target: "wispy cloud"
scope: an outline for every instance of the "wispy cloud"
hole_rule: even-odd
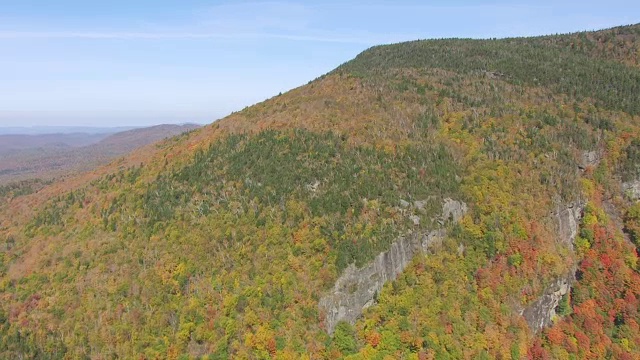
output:
[[[205,40],[277,40],[367,45],[404,41],[421,38],[433,38],[454,36],[471,37],[500,37],[539,34],[537,33],[574,31],[584,27],[584,23],[595,24],[592,28],[609,26],[617,21],[594,15],[592,19],[585,19],[583,15],[562,16],[563,22],[552,21],[563,11],[557,10],[550,3],[529,5],[505,3],[499,4],[434,5],[417,3],[394,3],[352,4],[339,2],[319,3],[303,3],[291,1],[254,2],[226,2],[213,6],[193,9],[190,14],[172,22],[149,19],[141,20],[137,26],[119,27],[112,30],[95,30],[99,28],[62,28],[54,26],[43,28],[36,24],[29,26],[0,31],[0,39],[23,39],[162,40],[198,39]],[[470,25],[477,17],[482,17],[484,25]],[[455,24],[457,31],[452,33],[450,24]]]
[[[113,39],[131,40],[140,39],[146,39],[150,40],[159,39],[242,39],[250,40],[273,39],[337,43],[372,44],[379,42],[380,38],[374,35],[366,36],[315,35],[307,34],[298,35],[289,33],[278,34],[274,33],[201,33],[182,32],[170,33],[166,32],[162,33],[146,32],[103,32],[81,31],[0,31],[0,39]]]
[[[365,29],[350,21],[345,30],[345,19],[350,12],[358,12],[354,9],[336,8],[336,4],[305,4],[287,1],[236,3],[230,2],[208,7],[193,9],[191,16],[172,23],[156,22],[151,19],[141,20],[137,25],[144,24],[142,28],[136,25],[106,30],[97,30],[97,28],[80,28],[72,29],[51,25],[45,28],[35,24],[25,26],[24,22],[19,28],[7,29],[0,29],[0,39],[81,39],[106,40],[110,39],[133,40],[165,40],[178,39],[227,40],[279,40],[367,45],[404,40],[412,37]],[[336,11],[343,11],[343,17],[335,18]]]

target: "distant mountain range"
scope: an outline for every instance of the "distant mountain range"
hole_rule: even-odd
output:
[[[141,128],[89,128],[67,127],[35,128],[10,128],[14,130],[21,129],[34,132],[50,130],[60,131],[59,133],[37,134],[8,134],[0,135],[0,184],[4,184],[14,181],[37,178],[46,180],[78,171],[86,171],[98,165],[103,164],[118,156],[125,154],[139,147],[185,132],[198,128],[194,123],[183,125],[163,125]]]
[[[96,143],[111,135],[110,133],[57,133],[53,134],[35,134],[31,135],[17,134],[4,134],[0,135],[0,156],[8,153],[12,153],[29,149],[46,148],[68,148],[86,146]]]
[[[131,126],[125,127],[101,127],[79,126],[35,126],[31,127],[0,127],[0,135],[5,135],[9,134],[14,135],[31,135],[54,134],[70,134],[74,133],[93,134],[110,134],[135,129],[140,127]]]
[[[92,167],[92,171],[35,186],[27,182],[0,187],[0,359],[531,359],[640,359],[640,110],[640,24],[594,32],[498,40],[449,39],[416,41],[373,47],[324,76],[194,131],[126,153],[130,149],[194,127],[159,127],[133,130],[109,136],[92,145],[59,150],[29,149],[3,170],[8,177],[58,177]]]

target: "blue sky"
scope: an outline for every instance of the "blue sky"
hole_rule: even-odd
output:
[[[598,29],[640,22],[640,4],[637,0],[583,1],[396,1],[392,2],[350,1],[263,1],[135,0],[90,1],[86,0],[0,0],[0,126],[65,125],[109,126],[191,122],[208,123],[239,109],[301,85],[331,70],[372,45],[424,38],[463,37],[479,38],[536,35]]]

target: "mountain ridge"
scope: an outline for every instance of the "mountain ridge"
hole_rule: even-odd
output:
[[[512,49],[508,41],[428,41],[373,48],[307,85],[235,113],[204,128],[140,150],[91,174],[50,185],[37,194],[15,197],[3,211],[0,237],[6,239],[0,265],[0,335],[5,341],[0,354],[63,357],[118,357],[301,358],[403,358],[634,358],[640,351],[637,321],[640,278],[636,252],[607,215],[602,199],[609,198],[625,213],[625,228],[635,229],[634,205],[621,194],[621,177],[640,178],[634,145],[639,136],[636,57],[626,56],[638,47],[638,25],[585,34],[586,42],[601,41],[589,52],[570,45],[580,34],[541,38],[562,44],[563,50],[521,40]],[[349,265],[361,268],[388,249],[398,236],[429,228],[447,197],[466,202],[470,211],[456,223],[446,223],[447,235],[435,252],[414,258],[396,280],[387,283],[355,324],[338,323],[332,338],[326,334],[319,301]],[[515,310],[535,303],[546,290],[573,269],[579,269],[570,295],[561,296],[552,326],[536,334]],[[574,242],[560,241],[553,213],[579,200],[585,203]],[[616,43],[621,35],[626,47],[605,61],[600,49]],[[561,67],[539,76],[534,70],[556,65],[561,54]],[[598,161],[584,163],[585,153],[603,154]],[[424,201],[422,210],[403,204]]]

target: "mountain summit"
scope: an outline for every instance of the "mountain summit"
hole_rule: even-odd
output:
[[[0,340],[0,358],[175,358],[382,359],[551,359],[636,359],[640,354],[640,278],[636,248],[640,236],[640,24],[594,32],[497,40],[428,40],[373,47],[329,73],[301,87],[235,113],[208,126],[146,148],[95,172],[49,185],[32,195],[14,189],[0,195]]]

